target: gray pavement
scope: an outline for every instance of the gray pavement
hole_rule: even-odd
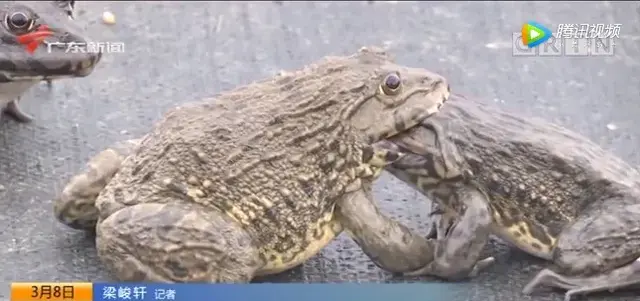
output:
[[[78,2],[78,22],[85,26],[96,40],[126,43],[125,54],[108,54],[90,78],[58,81],[50,92],[42,84],[24,97],[23,106],[38,118],[33,124],[21,125],[7,119],[0,121],[0,182],[6,189],[0,193],[0,280],[5,283],[13,281],[111,280],[97,259],[92,238],[58,224],[52,216],[52,198],[71,175],[82,169],[88,157],[118,140],[133,138],[145,133],[167,108],[273,75],[278,70],[296,68],[328,54],[347,54],[364,45],[386,45],[400,63],[428,68],[447,76],[454,91],[499,103],[507,109],[548,118],[588,136],[634,164],[640,163],[638,116],[640,112],[640,26],[637,2],[534,3],[518,2],[406,2],[298,3],[150,2]],[[613,57],[558,57],[534,58],[512,57],[511,36],[528,19],[555,26],[560,23],[620,23],[623,27]],[[299,268],[261,281],[272,282],[361,282],[438,281],[430,278],[400,279],[376,268],[351,240],[343,236],[320,254]],[[473,280],[456,284],[462,290],[468,290],[469,300],[563,300],[560,293],[542,292],[531,297],[521,295],[520,289],[546,264],[495,241],[488,250],[497,257],[498,263]],[[416,229],[426,230],[427,203],[423,198],[386,173],[376,186],[375,194],[386,213]],[[640,300],[637,292],[592,295],[581,300]],[[109,26],[100,23],[101,14],[107,8],[117,16],[117,24]],[[0,286],[0,299],[8,297],[8,286]]]

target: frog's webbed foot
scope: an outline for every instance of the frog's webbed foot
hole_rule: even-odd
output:
[[[473,263],[471,269],[466,268],[465,271],[469,271],[467,274],[467,272],[460,274],[449,271],[440,272],[443,268],[435,268],[435,265],[428,265],[415,271],[403,273],[404,276],[435,276],[445,278],[448,280],[455,280],[467,278],[472,278],[477,276],[479,272],[494,264],[496,259],[493,257],[488,257],[477,261]]]
[[[31,122],[34,118],[30,115],[24,112],[19,106],[19,98],[10,102],[9,102],[3,110],[3,114],[4,113],[11,117],[18,122],[25,123]]]
[[[380,143],[372,145],[374,146],[369,146],[363,147],[362,152],[362,162],[367,165],[378,168],[383,168],[395,162],[400,159],[404,155],[398,149],[395,145],[388,143],[382,144],[387,141],[383,141]]]
[[[640,258],[627,265],[608,272],[592,276],[564,276],[549,269],[545,269],[538,273],[535,278],[528,283],[523,290],[523,294],[531,294],[536,287],[544,285],[552,287],[566,290],[564,301],[570,301],[574,295],[585,294],[595,292],[608,291],[612,292],[618,289],[640,284]]]
[[[465,204],[462,212],[458,213],[442,206],[432,206],[431,216],[436,219],[436,232],[434,260],[421,268],[404,274],[406,276],[434,276],[450,280],[458,280],[475,276],[481,271],[494,263],[495,259],[491,257],[480,259],[481,252],[489,238],[492,217],[484,194],[476,189],[467,187],[456,190],[454,197]]]
[[[54,201],[54,213],[57,219],[64,224],[72,228],[83,230],[94,230],[98,219],[98,211],[95,205],[96,199],[100,193],[119,169],[121,162],[138,146],[140,139],[134,139],[118,143],[91,158],[87,165],[86,171],[73,177],[65,187],[62,192]]]
[[[394,149],[382,147],[382,144],[375,144],[377,145],[363,147],[362,152],[362,164],[356,169],[356,173],[359,178],[377,178],[385,167],[399,160],[404,154]]]

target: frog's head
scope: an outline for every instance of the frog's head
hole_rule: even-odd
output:
[[[373,143],[405,131],[415,126],[433,114],[437,113],[450,94],[448,82],[443,76],[422,68],[414,68],[397,64],[392,57],[383,49],[376,47],[364,47],[355,54],[347,57],[330,58],[318,66],[329,71],[325,72],[332,78],[321,81],[326,87],[316,88],[320,91],[326,91],[336,95],[330,95],[325,98],[343,101],[343,109],[336,115],[347,123],[353,128],[365,134],[368,143]]]
[[[73,21],[73,10],[75,1],[0,1],[0,83],[32,81],[70,77],[83,77],[89,75],[101,58],[102,52],[87,48],[92,42],[87,39],[84,33]]]

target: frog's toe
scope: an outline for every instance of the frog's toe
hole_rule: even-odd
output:
[[[567,290],[564,300],[570,301],[571,297],[575,295],[606,291],[612,292],[618,289],[640,284],[640,258],[635,261],[627,265],[608,272],[589,276],[564,276],[547,269],[542,270],[523,290],[523,294],[531,294],[536,287],[543,285]]]
[[[469,277],[475,277],[482,271],[489,267],[495,263],[495,258],[493,257],[488,257],[476,262],[476,263],[472,270],[469,274]]]
[[[455,281],[475,277],[482,271],[493,264],[495,261],[495,257],[488,257],[477,261],[474,265],[467,262],[463,264],[446,263],[438,258],[433,262],[417,270],[403,273],[402,275],[410,277],[427,276],[434,276],[446,279],[451,281]]]
[[[581,285],[588,285],[585,283],[581,283],[583,279],[563,276],[549,269],[544,269],[536,275],[537,276],[527,284],[523,290],[523,294],[530,295],[538,286],[547,286],[566,290],[564,301],[570,301],[574,295],[584,292],[584,287]]]
[[[8,103],[4,109],[3,112],[18,122],[25,123],[31,122],[34,118],[34,117],[28,114],[21,109],[18,104],[19,98]]]
[[[368,165],[380,168],[383,168],[399,160],[404,154],[398,150],[397,146],[387,141],[380,141],[372,146],[368,146],[363,148],[362,153],[362,162]]]
[[[525,286],[522,292],[528,295],[534,291],[536,287],[543,285],[555,286],[559,288],[563,288],[569,290],[575,288],[575,286],[565,281],[562,276],[555,272],[549,269],[543,269]]]
[[[362,149],[362,163],[355,171],[358,177],[365,178],[377,178],[380,174],[385,166],[389,165],[401,158],[405,154],[389,149],[385,149],[374,146],[369,146]]]

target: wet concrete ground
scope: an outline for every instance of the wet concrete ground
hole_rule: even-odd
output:
[[[4,118],[0,123],[0,182],[5,188],[0,194],[0,278],[5,283],[13,281],[111,280],[96,257],[93,239],[56,223],[51,213],[53,196],[72,174],[82,169],[88,157],[116,141],[141,136],[168,108],[272,75],[279,70],[297,68],[328,54],[348,54],[365,45],[386,45],[400,63],[427,68],[447,76],[456,92],[498,103],[508,109],[543,117],[583,133],[632,163],[640,163],[638,121],[640,34],[637,2],[541,3],[475,2],[321,3],[233,3],[215,2],[179,3],[153,2],[78,2],[78,22],[87,28],[95,40],[126,43],[125,53],[107,54],[95,72],[88,78],[58,81],[50,92],[43,84],[24,97],[23,106],[38,118],[33,124],[21,125]],[[511,47],[512,32],[519,32],[522,22],[534,20],[554,28],[559,23],[622,23],[621,34],[612,57],[513,57]],[[432,279],[398,279],[376,268],[351,240],[343,236],[320,254],[299,268],[261,281],[282,282],[369,282],[436,281]],[[521,295],[520,289],[546,264],[495,241],[488,251],[497,256],[497,264],[471,281],[455,284],[474,300],[562,300],[562,294],[542,292],[532,297]],[[427,201],[386,173],[376,186],[376,195],[386,213],[416,229],[426,230]],[[595,295],[581,300],[639,300],[632,294]],[[114,12],[118,23],[109,27],[100,22],[104,9]],[[0,298],[8,298],[8,286],[0,286]]]

